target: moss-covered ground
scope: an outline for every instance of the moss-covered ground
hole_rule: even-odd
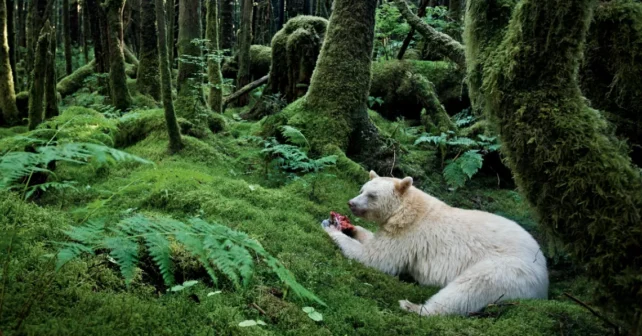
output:
[[[153,161],[155,166],[129,163],[98,169],[60,165],[56,171],[60,178],[77,180],[76,190],[50,191],[35,202],[23,202],[15,194],[0,193],[0,232],[14,236],[9,264],[5,246],[1,246],[0,265],[8,265],[0,302],[0,334],[51,335],[442,335],[604,335],[609,333],[602,323],[584,308],[562,297],[562,292],[569,291],[586,301],[589,286],[582,279],[566,274],[562,280],[552,271],[551,299],[547,301],[524,301],[489,308],[483,315],[470,317],[421,317],[403,312],[398,307],[398,299],[423,302],[439,289],[419,286],[345,259],[319,226],[332,210],[347,214],[346,202],[357,193],[362,182],[335,169],[327,171],[335,176],[320,176],[312,195],[310,176],[285,183],[269,171],[266,176],[265,164],[259,155],[262,146],[243,137],[259,133],[260,123],[241,122],[232,117],[238,110],[227,111],[227,131],[199,139],[185,136],[186,149],[175,155],[168,155],[162,110],[150,110],[111,121],[118,129],[114,143],[123,143],[125,151]],[[52,273],[49,259],[42,257],[57,250],[54,242],[64,240],[63,230],[77,224],[90,213],[94,216],[121,211],[133,211],[168,215],[179,219],[196,216],[248,233],[291,270],[299,282],[327,303],[326,307],[303,301],[288,293],[275,276],[260,265],[248,289],[237,290],[227,281],[214,286],[201,274],[179,266],[176,271],[177,280],[202,280],[198,285],[177,293],[165,293],[149,278],[158,278],[158,274],[141,274],[128,289],[117,269],[103,256],[89,256],[71,262],[57,273]],[[409,147],[409,152],[400,162],[421,171],[420,187],[453,205],[490,211],[514,219],[536,234],[536,224],[516,191],[497,188],[496,177],[477,177],[464,188],[452,192],[443,182],[434,152]],[[323,314],[323,322],[314,322],[301,309],[310,304]],[[261,319],[268,325],[242,328],[238,323],[250,319]],[[23,132],[24,128],[0,129],[0,139]],[[397,126],[375,118],[380,130],[389,131]],[[372,224],[353,219],[357,224],[374,229]]]

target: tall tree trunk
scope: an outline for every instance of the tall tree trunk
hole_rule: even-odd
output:
[[[70,8],[68,9],[69,21],[69,31],[71,39],[71,44],[77,47],[80,43],[80,14],[78,8],[78,0],[70,0]]]
[[[223,82],[220,67],[218,35],[218,0],[207,0],[207,19],[206,38],[208,42],[209,57],[208,62],[208,76],[210,87],[208,99],[208,103],[213,112],[222,113],[222,84]]]
[[[632,164],[628,155],[628,148],[614,138],[602,114],[588,106],[578,86],[578,70],[594,5],[593,0],[521,0],[511,13],[501,6],[501,1],[470,0],[466,14],[465,35],[469,85],[472,95],[498,129],[502,140],[502,153],[506,158],[521,192],[537,212],[539,225],[553,240],[561,243],[572,258],[586,270],[589,276],[599,281],[600,287],[596,290],[597,302],[619,313],[632,329],[631,336],[642,333],[642,254],[639,249],[642,244],[642,177],[639,168]],[[507,30],[501,19],[497,13],[506,13],[510,19]],[[478,13],[494,13],[487,16]]]
[[[271,0],[262,0],[255,6],[253,14],[252,25],[252,30],[253,34],[252,44],[269,45],[272,37],[271,31],[271,27],[273,22],[273,15],[272,11]]]
[[[9,58],[11,69],[14,87],[15,88],[17,83],[16,62],[16,58],[17,54],[16,49],[16,41],[15,16],[15,10],[16,6],[13,0],[6,0],[7,12],[6,11],[7,21],[8,42],[9,54]]]
[[[287,9],[286,7],[287,14],[287,18],[288,20],[298,15],[302,15],[305,14],[305,1],[307,0],[287,0]]]
[[[200,126],[204,121],[201,116],[205,101],[203,96],[202,87],[203,80],[202,73],[203,69],[199,62],[193,62],[202,56],[200,46],[192,43],[192,40],[201,38],[201,16],[200,12],[201,8],[200,1],[188,0],[180,0],[179,5],[179,25],[178,48],[179,61],[177,83],[177,90],[178,94],[176,103],[178,114],[187,118],[195,122]]]
[[[89,63],[90,59],[89,58],[89,40],[91,32],[90,26],[89,11],[86,0],[82,4],[82,43],[83,53],[85,64]]]
[[[252,24],[253,0],[243,0],[243,6],[241,20],[241,28],[239,33],[238,54],[238,70],[237,74],[236,87],[240,88],[246,85],[250,82],[250,49],[252,38]],[[243,106],[249,103],[249,95],[244,95],[238,98],[238,102],[239,106]]]
[[[462,0],[449,0],[449,16],[453,19],[457,21],[461,21],[462,11]]]
[[[383,162],[388,160],[384,144],[376,128],[369,119],[367,107],[371,76],[371,62],[373,47],[375,15],[378,0],[335,0],[333,13],[328,26],[321,52],[318,59],[303,106],[306,115],[300,119],[301,125],[312,145],[318,151],[328,151],[328,145],[345,150],[347,154],[373,168],[381,168]],[[391,168],[386,161],[387,168]]]
[[[56,35],[53,31],[49,37],[49,46],[47,54],[45,80],[45,95],[44,99],[45,103],[45,118],[48,119],[58,115],[59,114],[58,105],[57,92],[56,87],[57,83],[56,68],[56,48],[57,44]]]
[[[411,26],[410,30],[403,42],[396,59],[402,60],[410,44],[416,31],[415,30],[414,26]],[[421,0],[420,4],[417,11],[417,15],[420,19],[426,15],[426,8],[428,4],[429,0]]]
[[[140,44],[139,61],[137,79],[137,87],[139,92],[143,94],[149,95],[156,100],[160,99],[159,59],[157,42],[157,29],[155,24],[156,20],[155,5],[153,0],[142,0],[140,3]]]
[[[10,60],[10,52],[8,43],[8,39],[13,37],[12,31],[8,37],[7,22],[9,19],[7,16],[7,0],[0,0],[0,108],[2,111],[2,118],[5,124],[12,124],[16,122],[18,118],[18,111],[16,106],[15,95],[14,82]]]
[[[62,33],[64,41],[64,50],[66,66],[66,74],[69,75],[73,72],[72,56],[71,41],[70,22],[70,18],[69,11],[70,11],[69,4],[69,0],[62,0],[62,12],[63,16],[62,29]]]
[[[122,111],[128,110],[131,106],[132,100],[128,89],[123,50],[123,26],[122,17],[125,0],[106,0],[103,5],[107,13],[109,50],[109,56],[110,64],[109,71],[110,85],[112,104],[118,109]]]
[[[220,38],[220,49],[227,50],[226,54],[231,55],[233,46],[234,36],[234,18],[233,14],[234,8],[234,0],[221,0],[220,30],[221,31]]]
[[[46,79],[44,75],[47,70],[47,55],[50,42],[50,36],[52,32],[51,26],[47,20],[42,29],[36,44],[36,50],[34,66],[31,75],[31,85],[29,93],[29,115],[28,130],[34,130],[43,121],[44,115],[44,109],[45,85]]]
[[[158,46],[158,50],[160,57],[160,65],[161,87],[163,105],[166,122],[168,130],[169,140],[169,148],[172,153],[178,152],[183,147],[180,132],[175,113],[172,98],[172,91],[170,69],[168,58],[167,38],[165,14],[165,10],[163,6],[163,0],[155,0],[156,4],[155,8],[158,34],[157,32]]]
[[[284,25],[286,21],[285,18],[285,0],[277,0],[278,2],[276,16],[277,14],[277,22],[276,29],[277,31],[281,29]]]
[[[166,0],[167,11],[168,37],[167,35],[168,50],[168,54],[170,66],[170,70],[174,66],[175,62],[175,58],[177,53],[177,36],[178,16],[176,10],[177,5],[178,7],[178,0]]]
[[[105,39],[104,34],[104,28],[105,24],[104,19],[104,10],[98,5],[96,0],[85,0],[87,5],[90,23],[90,28],[92,35],[92,39],[94,50],[94,58],[96,62],[95,71],[99,74],[103,74],[109,72],[108,54],[109,50],[108,49],[103,41]],[[99,84],[108,87],[108,83],[102,77],[98,77]]]

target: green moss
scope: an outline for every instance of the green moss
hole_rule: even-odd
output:
[[[642,3],[626,0],[600,2],[595,11],[595,15],[590,27],[584,59],[580,69],[580,83],[583,93],[591,102],[592,106],[605,112],[605,116],[616,126],[615,131],[618,136],[629,141],[632,146],[631,157],[638,166],[642,166],[642,108],[639,103],[642,99],[642,64]]]
[[[473,1],[468,7],[466,30],[468,55],[472,66],[468,68],[469,82],[481,105],[499,130],[502,142],[502,151],[522,193],[536,211],[541,226],[552,241],[560,242],[578,265],[587,269],[590,277],[599,280],[598,302],[616,311],[632,327],[641,330],[642,298],[642,256],[637,252],[642,242],[641,214],[642,202],[642,179],[639,168],[632,165],[625,145],[612,136],[606,121],[599,111],[589,108],[580,92],[577,76],[592,13],[591,2],[575,0],[565,2],[522,0],[514,10],[507,29],[495,29],[497,21],[504,22],[504,17],[483,16],[495,2]],[[505,32],[503,38],[488,40],[486,34]],[[482,41],[492,42],[486,46]]]
[[[251,45],[250,50],[250,74],[254,81],[268,74],[270,70],[272,50],[270,46],[258,45]],[[238,59],[236,55],[224,63],[221,70],[224,78],[236,78],[236,74],[238,70]]]
[[[84,87],[84,81],[90,76],[94,73],[95,61],[94,59],[87,64],[75,70],[72,74],[65,77],[60,80],[57,84],[57,91],[61,94],[63,98],[74,93],[75,92]]]

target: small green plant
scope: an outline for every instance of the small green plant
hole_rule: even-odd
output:
[[[250,283],[254,270],[254,255],[258,256],[284,284],[290,288],[297,296],[325,305],[321,300],[296,281],[292,273],[286,269],[280,261],[268,253],[261,245],[246,234],[216,223],[208,222],[198,218],[192,218],[185,222],[162,216],[151,216],[136,214],[122,219],[114,225],[107,225],[107,219],[89,220],[83,225],[63,231],[72,241],[60,243],[63,247],[56,255],[56,271],[68,262],[85,254],[93,254],[100,251],[108,251],[109,255],[118,265],[127,286],[134,280],[142,249],[147,252],[158,268],[165,284],[172,291],[178,291],[197,283],[190,280],[176,287],[172,268],[172,244],[178,244],[197,260],[216,285],[221,274],[227,278],[238,288],[245,287]]]
[[[481,168],[483,164],[483,158],[482,154],[497,151],[500,147],[496,137],[489,137],[482,135],[478,135],[478,139],[473,139],[466,137],[457,136],[452,130],[438,135],[424,134],[415,141],[415,145],[426,144],[431,144],[437,147],[440,153],[443,171],[443,175],[446,181],[451,187],[458,188],[464,186],[467,180],[471,179]],[[448,153],[456,153],[453,159],[447,159]]]
[[[384,101],[381,97],[377,97],[369,96],[368,99],[368,107],[372,109],[375,105],[376,104],[380,106],[384,103]]]

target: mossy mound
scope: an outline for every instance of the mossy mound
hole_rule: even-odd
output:
[[[12,331],[26,302],[35,294],[41,294],[22,323],[22,334],[74,334],[95,335],[112,333],[116,329],[128,334],[153,333],[179,335],[209,334],[252,335],[283,335],[303,333],[317,335],[354,334],[377,335],[401,334],[476,335],[546,335],[559,334],[604,335],[609,332],[600,321],[583,308],[569,301],[527,301],[491,308],[478,317],[421,317],[403,312],[398,307],[397,299],[409,299],[420,303],[438,290],[405,282],[344,258],[318,225],[331,211],[346,211],[345,203],[357,193],[361,184],[367,180],[367,172],[348,158],[336,147],[328,146],[325,151],[340,156],[336,167],[317,177],[313,198],[310,194],[313,176],[305,175],[276,187],[267,187],[272,176],[259,153],[264,147],[244,138],[257,130],[256,123],[227,121],[231,136],[207,133],[202,139],[184,136],[185,149],[174,155],[169,155],[162,109],[135,111],[117,119],[103,119],[95,111],[67,108],[55,123],[67,122],[75,116],[88,115],[87,129],[106,121],[117,125],[116,137],[138,135],[139,139],[117,140],[127,152],[152,160],[156,165],[116,165],[97,174],[91,167],[60,166],[56,171],[61,179],[74,179],[83,188],[63,191],[50,190],[36,204],[24,202],[14,195],[0,190],[0,250],[6,252],[5,237],[15,237],[5,290],[4,312],[0,319],[0,330]],[[52,253],[59,247],[52,242],[65,241],[61,231],[81,222],[88,215],[96,217],[133,211],[170,216],[180,219],[195,216],[246,232],[286,265],[300,283],[323,299],[329,306],[315,308],[323,314],[323,322],[313,322],[300,308],[310,304],[290,296],[278,280],[260,265],[248,289],[238,290],[224,281],[214,288],[189,259],[175,254],[177,279],[200,280],[199,284],[185,291],[173,293],[160,292],[153,280],[159,276],[149,268],[138,269],[132,285],[128,289],[116,268],[105,255],[88,256],[72,261],[55,274],[44,255]],[[399,163],[422,167],[426,177],[419,186],[454,205],[500,213],[521,223],[530,231],[535,225],[525,206],[514,191],[500,190],[482,181],[473,183],[473,188],[450,193],[437,174],[432,173],[431,153],[416,149]],[[381,132],[390,132],[397,126],[370,112]],[[262,319],[268,326],[241,328],[238,323],[250,319]],[[374,229],[373,224],[354,218],[355,224]],[[552,294],[569,290],[565,288],[552,288]],[[12,134],[21,130],[13,129],[3,133]]]
[[[374,104],[372,108],[391,120],[402,116],[408,119],[420,120],[421,109],[425,108],[421,97],[426,96],[426,87],[421,85],[421,81],[413,80],[411,76],[420,75],[433,84],[434,89],[441,103],[449,114],[454,114],[471,105],[463,86],[464,72],[456,69],[451,63],[442,61],[435,62],[429,61],[403,61],[393,60],[373,62],[372,69],[372,79],[370,91],[370,96],[383,98],[383,104]]]
[[[251,78],[254,80],[258,79],[268,74],[270,70],[271,60],[271,47],[260,45],[251,45],[250,50],[250,70]],[[231,78],[235,80],[238,69],[238,58],[236,55],[232,58],[227,60],[223,65],[221,71],[224,78]]]

